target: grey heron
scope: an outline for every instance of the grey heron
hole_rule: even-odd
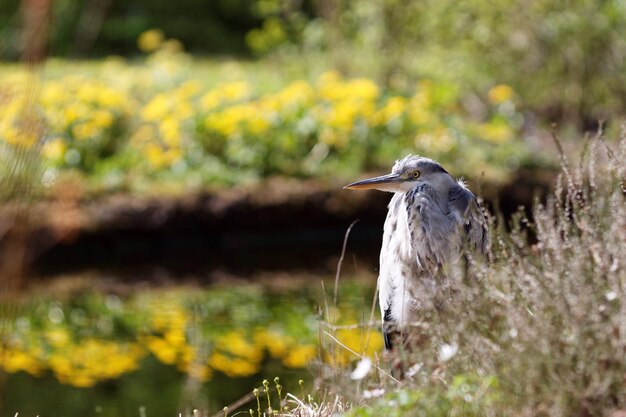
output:
[[[462,181],[457,181],[438,163],[428,158],[410,155],[395,162],[390,174],[355,182],[343,188],[358,190],[375,189],[394,193],[388,206],[388,213],[385,220],[378,281],[380,310],[383,321],[383,332],[386,349],[391,349],[398,335],[407,332],[407,327],[418,320],[421,311],[431,307],[437,307],[435,297],[438,286],[443,285],[447,267],[460,259],[464,247],[484,253],[489,245],[486,220],[475,196]]]

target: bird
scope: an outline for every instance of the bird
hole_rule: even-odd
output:
[[[466,249],[485,254],[489,246],[489,238],[486,218],[476,197],[466,186],[463,180],[455,180],[440,164],[429,158],[416,155],[409,155],[396,161],[389,174],[354,182],[343,187],[352,190],[368,190],[373,189],[393,193],[384,225],[378,282],[379,302],[382,320],[382,331],[386,350],[392,350],[397,342],[404,345],[410,332],[410,325],[418,321],[422,312],[430,308],[436,308],[439,302],[436,297],[439,287],[445,285],[446,271],[452,264],[459,261]]]

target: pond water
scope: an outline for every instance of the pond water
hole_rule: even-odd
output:
[[[16,300],[2,309],[2,324],[0,360],[0,415],[40,416],[174,416],[196,408],[215,413],[258,387],[264,378],[272,382],[277,376],[287,391],[300,392],[299,379],[311,384],[314,379],[311,363],[322,360],[349,369],[357,358],[345,349],[335,349],[319,354],[320,329],[329,318],[335,324],[362,324],[370,321],[376,277],[369,271],[342,277],[337,306],[333,301],[334,276],[327,274],[287,274],[265,275],[263,279],[229,280],[208,285],[180,284],[164,286],[129,284],[121,280],[90,276],[59,279],[38,286],[23,300]],[[335,336],[349,348],[366,355],[372,355],[382,349],[382,340],[377,328],[359,327],[335,330]]]

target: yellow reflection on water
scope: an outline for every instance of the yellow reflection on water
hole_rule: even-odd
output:
[[[48,305],[37,302],[23,310],[23,315],[16,319],[15,332],[0,341],[0,368],[9,373],[24,372],[37,377],[50,372],[62,383],[78,387],[90,387],[100,381],[114,379],[140,368],[142,359],[150,355],[163,364],[173,366],[197,381],[209,381],[217,371],[231,378],[252,376],[261,372],[265,360],[279,360],[286,368],[303,368],[319,357],[319,323],[311,319],[314,315],[312,309],[309,318],[290,313],[288,306],[274,317],[267,311],[254,311],[262,320],[239,323],[228,316],[228,304],[219,326],[210,314],[198,313],[198,306],[209,305],[221,294],[175,291],[168,295],[157,292],[117,302],[109,306],[102,295],[79,307],[60,304],[57,300]],[[339,341],[353,351],[370,356],[382,350],[382,339],[378,331],[360,328],[339,330],[336,335]],[[324,355],[324,361],[345,367],[358,358],[346,349],[338,348]],[[263,294],[252,291],[248,303],[262,310],[268,305],[264,299],[255,299]],[[347,318],[356,316],[355,312],[347,311],[342,315]],[[47,308],[49,314],[43,319],[37,316]],[[290,330],[296,328],[297,334]]]

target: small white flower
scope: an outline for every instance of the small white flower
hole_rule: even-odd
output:
[[[439,352],[439,357],[440,361],[445,362],[449,360],[457,354],[458,350],[458,345],[456,344],[445,344],[440,347]]]
[[[371,360],[367,358],[362,358],[359,362],[354,370],[350,375],[350,379],[355,380],[360,380],[364,378],[370,372],[372,365]]]
[[[607,293],[606,292],[605,297],[607,301],[612,301],[616,299],[617,297],[617,296],[616,292],[612,291],[611,291]]]
[[[422,365],[421,363],[417,363],[412,366],[407,370],[405,375],[406,375],[407,378],[411,379],[419,372],[422,367]]]
[[[377,389],[369,390],[365,390],[363,393],[363,398],[367,399],[376,398],[381,396],[384,395],[385,391],[383,388],[375,388]]]
[[[512,338],[516,338],[518,334],[518,333],[517,329],[513,328],[511,328],[509,332],[509,336]]]

